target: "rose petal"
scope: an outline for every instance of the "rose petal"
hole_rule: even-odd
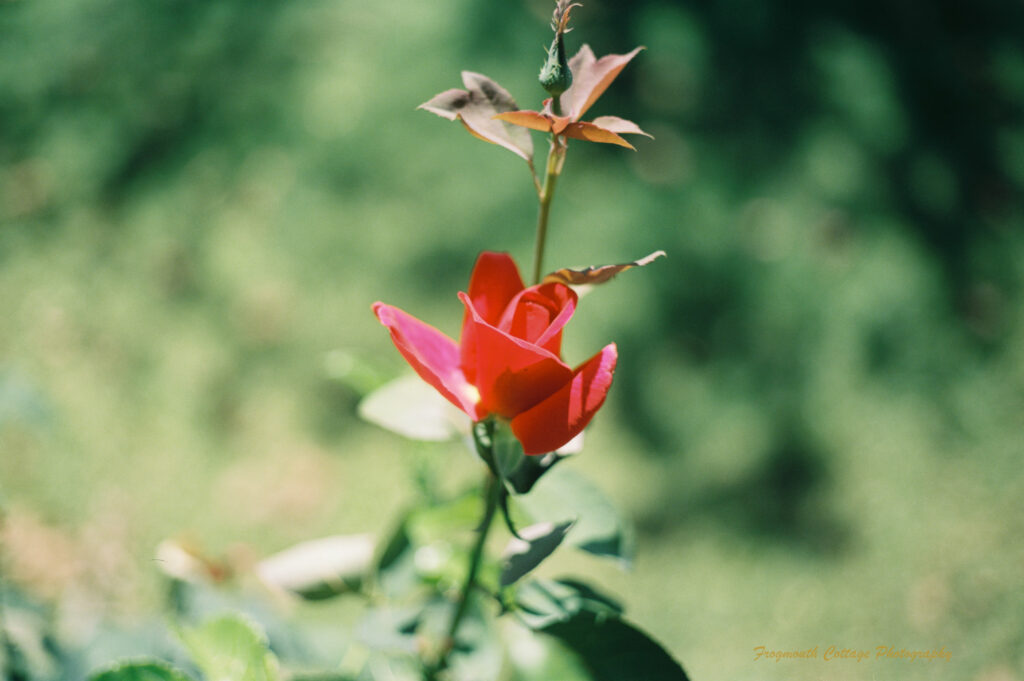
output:
[[[475,421],[486,416],[481,407],[479,392],[467,379],[461,368],[459,347],[453,340],[435,328],[392,306],[378,302],[373,305],[373,311],[384,326],[388,328],[395,346],[420,377],[432,386],[453,404],[461,409]]]
[[[525,288],[517,267],[511,256],[506,253],[489,252],[485,251],[479,255],[470,278],[468,294],[473,307],[483,320],[493,325],[497,325],[510,301]]]
[[[521,292],[510,301],[497,327],[513,336],[542,347],[556,356],[560,355],[562,329],[574,313],[579,296],[567,286],[552,286],[545,284],[532,287]]]
[[[487,323],[496,326],[511,300],[525,288],[514,260],[506,253],[482,252],[478,257],[470,278],[469,295],[472,307]],[[476,337],[469,326],[471,317],[468,307],[464,315],[460,343],[461,366],[468,368],[467,380],[475,383],[476,351]]]
[[[471,378],[479,391],[483,409],[510,418],[535,405],[556,391],[572,378],[573,371],[555,355],[541,347],[514,337],[485,322],[473,308],[469,296],[460,292],[460,298],[471,314],[471,319],[464,329],[464,341],[467,334],[476,348],[471,358],[475,365],[463,365],[464,375]]]
[[[576,370],[571,379],[560,389],[538,404],[511,419],[511,429],[522,445],[525,455],[537,455],[556,450],[581,432],[602,405],[611,385],[617,358],[616,344],[610,344]]]

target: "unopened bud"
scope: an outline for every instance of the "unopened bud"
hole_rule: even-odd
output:
[[[572,85],[572,75],[567,62],[564,44],[563,34],[559,32],[554,39],[548,51],[548,57],[541,69],[539,76],[539,82],[548,93],[554,97],[558,97]]]
[[[555,36],[548,50],[548,56],[540,72],[538,79],[542,86],[555,100],[572,85],[572,74],[567,61],[564,39],[571,9],[580,5],[563,0],[558,0],[552,22],[552,27],[555,32]]]

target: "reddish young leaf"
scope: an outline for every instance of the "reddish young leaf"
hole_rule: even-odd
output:
[[[527,110],[519,110],[496,114],[493,118],[510,124],[544,132],[552,132],[552,121],[546,116],[539,112]]]
[[[653,136],[644,131],[631,121],[614,116],[601,116],[592,120],[591,123],[600,128],[619,134],[640,134],[653,139]]]
[[[533,143],[529,133],[517,126],[495,119],[495,115],[519,109],[509,93],[494,81],[481,74],[464,71],[462,77],[466,90],[452,89],[442,92],[418,107],[450,120],[458,120],[476,137],[508,149],[528,162],[532,161]]]
[[[614,144],[636,150],[632,145],[616,133],[591,123],[585,122],[573,122],[565,129],[563,133],[567,137],[595,142]]]
[[[561,97],[560,101],[562,109],[572,120],[578,121],[607,88],[627,64],[644,48],[639,47],[624,55],[607,55],[597,60],[589,45],[584,44],[575,56],[568,61],[573,75],[573,84]]]
[[[551,273],[545,276],[541,283],[549,283],[558,282],[573,286],[584,285],[594,285],[606,282],[621,272],[636,267],[645,266],[660,257],[666,257],[665,251],[659,250],[635,261],[623,264],[600,266],[593,266],[580,270],[564,268]]]
[[[600,117],[591,122],[573,122],[567,118],[534,111],[514,111],[495,115],[496,119],[509,123],[538,131],[564,135],[571,138],[597,142],[614,144],[636,150],[633,146],[619,135],[621,134],[640,134],[651,137],[633,122],[613,116]]]

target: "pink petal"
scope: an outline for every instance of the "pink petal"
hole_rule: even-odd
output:
[[[372,309],[382,324],[388,328],[395,346],[420,377],[473,419],[478,420],[486,416],[480,405],[479,394],[461,370],[459,346],[453,340],[435,328],[392,306],[377,302]]]
[[[511,428],[527,455],[537,455],[556,450],[581,432],[602,405],[611,385],[617,358],[616,344],[609,344],[575,371],[570,381],[557,391],[538,404],[511,419]]]

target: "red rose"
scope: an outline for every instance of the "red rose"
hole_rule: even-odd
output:
[[[574,370],[560,359],[561,331],[575,310],[578,295],[563,283],[548,283],[526,288],[510,255],[485,251],[480,255],[472,273],[468,293],[458,293],[466,308],[460,343],[397,308],[378,302],[372,307],[379,320],[389,329],[394,344],[421,377],[476,422],[493,415],[506,419],[527,455],[541,454],[558,449],[582,431],[604,401],[611,382],[617,358],[617,347],[612,343]]]

